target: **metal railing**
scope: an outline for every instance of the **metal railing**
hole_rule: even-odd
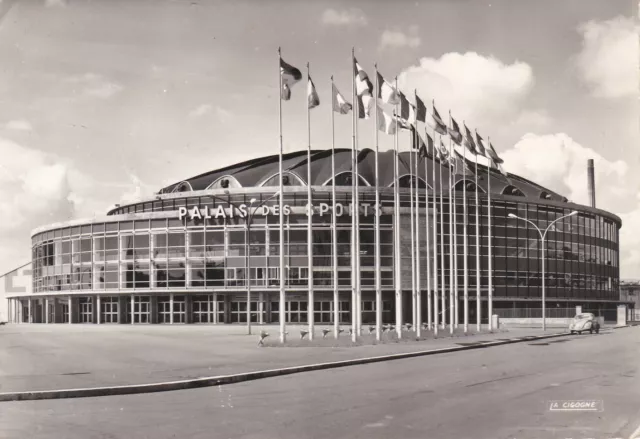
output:
[[[528,318],[542,318],[542,308],[516,308],[506,309],[494,308],[493,313],[501,318],[519,318],[523,319]],[[547,308],[545,313],[547,318],[573,318],[576,314],[576,310],[575,306],[570,308]]]

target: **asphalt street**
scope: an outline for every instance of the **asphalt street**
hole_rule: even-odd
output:
[[[640,327],[604,331],[599,335],[584,335],[382,363],[307,373],[220,387],[142,395],[60,400],[0,403],[0,438],[54,438],[77,439],[100,438],[263,438],[270,439],[339,438],[468,439],[627,438],[640,426]],[[602,400],[602,411],[584,412],[556,412],[548,410],[550,400]]]

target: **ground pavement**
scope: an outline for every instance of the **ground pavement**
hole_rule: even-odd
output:
[[[40,401],[0,402],[0,437],[40,439],[146,438],[235,439],[387,439],[392,438],[415,439],[596,439],[629,438],[640,423],[640,374],[640,327],[604,331],[597,335],[578,335],[423,357],[304,373],[216,387],[150,394]],[[599,399],[602,412],[551,412],[549,401],[570,400]],[[271,350],[280,353],[301,348]]]
[[[244,326],[174,325],[4,325],[0,330],[0,393],[11,392],[64,389],[153,383],[229,374],[360,358],[455,346],[461,343],[542,334],[541,329],[513,329],[506,332],[464,336],[460,327],[456,338],[451,338],[441,330],[439,339],[418,342],[392,343],[375,346],[333,347],[257,347],[258,335],[262,330],[268,330],[277,341],[278,327],[254,327],[252,336],[247,335]],[[288,330],[292,345],[299,346],[299,327],[290,326]],[[348,345],[349,334],[342,334],[340,344]],[[548,333],[562,332],[562,329],[547,329]],[[396,336],[387,332],[385,339]]]

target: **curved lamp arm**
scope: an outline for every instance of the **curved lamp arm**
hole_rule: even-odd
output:
[[[532,225],[538,232],[540,234],[541,240],[544,240],[544,235],[540,229],[536,225],[536,224],[529,220],[515,215],[515,214],[510,213],[508,216],[508,217],[525,221]]]
[[[558,218],[550,223],[548,227],[546,229],[544,233],[543,238],[544,240],[544,237],[551,228],[553,225],[555,223],[559,221],[568,217],[574,216],[575,215],[579,213],[576,211],[572,211],[571,213]]]

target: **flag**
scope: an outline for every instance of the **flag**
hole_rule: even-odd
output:
[[[366,94],[371,96],[374,88],[368,76],[364,70],[360,66],[354,57],[354,71],[356,87],[356,91],[357,95],[362,96]]]
[[[316,91],[316,89],[311,78],[309,76],[308,78],[307,96],[308,98],[308,108],[311,109],[317,107],[320,103],[319,97]]]
[[[426,123],[426,119],[427,109],[423,101],[416,95],[415,97],[416,101],[416,120],[421,122]]]
[[[448,162],[449,164],[453,164],[450,155],[449,157],[449,152],[447,148],[443,143],[441,139],[439,149],[442,160]]]
[[[466,123],[465,125],[465,129],[466,133],[464,143],[467,148],[472,154],[476,155],[478,154],[476,148],[475,142],[474,141],[473,136],[470,131],[466,126]]]
[[[426,136],[426,140],[427,146],[426,144],[427,153],[432,159],[439,162],[441,158],[440,154],[439,149],[435,148],[433,139],[427,132]]]
[[[487,155],[487,151],[483,143],[483,139],[476,131],[476,142],[478,153],[479,154],[485,157],[489,158]]]
[[[401,91],[400,96],[400,118],[406,122],[406,125],[415,125],[416,121],[416,113],[415,108],[408,100],[405,95]]]
[[[413,149],[418,150],[419,150],[424,147],[425,149],[426,147],[425,143],[424,141],[416,130],[412,126],[411,131],[412,129],[412,135],[414,135],[413,139]]]
[[[352,109],[352,105],[346,101],[337,88],[334,83],[332,84],[333,94],[332,92],[333,97],[332,102],[333,100],[332,106],[333,104],[333,111],[342,114],[347,114]]]
[[[358,115],[359,119],[370,119],[374,105],[374,100],[371,95],[356,95]]]
[[[452,126],[448,131],[451,138],[457,145],[461,145],[463,137],[458,124],[452,116],[451,118],[451,122]]]
[[[455,157],[453,159],[455,171],[455,174],[468,175],[472,175],[473,172],[468,165],[462,156],[459,152],[454,150]]]
[[[296,83],[301,80],[302,76],[300,70],[294,67],[287,63],[280,57],[280,68],[282,85],[281,96],[282,100],[289,100],[291,95],[291,87]]]
[[[378,125],[378,129],[383,132],[387,134],[392,135],[396,133],[396,118],[384,112],[380,106],[376,105],[377,113]]]
[[[442,120],[437,110],[433,104],[432,108],[433,110],[431,113],[431,123],[428,123],[434,130],[442,135],[447,135],[447,129],[446,125]]]
[[[400,99],[396,90],[389,82],[388,83],[378,71],[377,73],[377,81],[378,83],[377,98],[382,100],[382,102],[389,104],[396,105],[400,103]]]
[[[504,162],[497,154],[490,141],[489,143],[489,147],[487,150],[487,152],[496,167],[498,167],[497,165],[501,164]]]

